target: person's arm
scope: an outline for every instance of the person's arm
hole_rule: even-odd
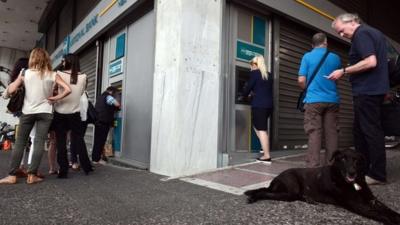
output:
[[[306,87],[306,76],[299,75],[298,78],[298,84],[299,86],[303,91]]]
[[[331,80],[337,80],[341,78],[344,74],[348,74],[352,75],[360,73],[364,71],[366,71],[376,67],[377,65],[377,59],[375,55],[371,55],[366,58],[353,65],[339,69],[336,70],[331,73],[327,78]]]
[[[57,95],[46,98],[52,103],[53,103],[65,97],[71,93],[71,89],[69,85],[57,74],[56,75],[55,81],[56,83],[59,87],[62,87],[63,91],[62,93],[58,93]]]
[[[373,69],[377,66],[377,59],[376,44],[367,30],[362,30],[357,33],[357,37],[353,37],[352,44],[352,48],[355,49],[356,54],[360,56],[361,60],[354,64],[350,66],[341,68],[334,71],[330,74],[327,78],[331,80],[337,80],[341,78],[345,74],[356,75],[362,72]],[[386,63],[385,61],[380,63]]]
[[[5,90],[9,93],[7,94],[12,94],[22,85],[24,80],[23,71],[21,71],[18,77],[15,81],[10,84],[9,85],[7,89]]]
[[[121,107],[121,105],[118,101],[118,100],[115,99],[114,106],[120,109]]]
[[[115,106],[117,108],[121,108],[121,106],[119,102],[111,95],[107,95],[106,99],[106,103],[111,106]]]
[[[298,86],[303,90],[305,90],[307,83],[307,76],[309,69],[308,57],[308,53],[306,53],[302,58],[299,69],[298,76]]]
[[[244,97],[248,97],[250,93],[253,89],[256,83],[256,72],[257,74],[256,70],[254,70],[250,72],[250,77],[249,81],[245,84],[242,90],[242,96]]]

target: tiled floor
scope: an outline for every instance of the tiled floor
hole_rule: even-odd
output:
[[[267,164],[260,162],[256,162],[233,166],[216,170],[216,171],[204,173],[182,178],[179,178],[184,181],[222,191],[238,195],[240,195],[247,190],[268,186],[272,179],[283,171],[290,168],[303,167],[305,166],[304,159],[304,154],[298,154],[276,158],[275,157],[271,164]],[[387,150],[387,158],[393,157],[400,154],[400,151],[396,150]],[[321,159],[323,159],[323,153],[321,153]]]
[[[294,155],[294,156],[275,158],[271,164],[267,164],[262,162],[256,162],[233,166],[211,172],[204,173],[182,178],[181,180],[215,189],[234,194],[241,195],[244,191],[260,187],[267,186],[273,178],[286,169],[297,167],[304,167],[304,155]]]

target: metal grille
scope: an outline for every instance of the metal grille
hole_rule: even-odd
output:
[[[81,53],[79,55],[80,60],[81,72],[87,74],[88,79],[87,90],[89,96],[89,100],[94,104],[96,89],[96,78],[97,56],[97,49],[95,45],[93,45]],[[93,147],[94,133],[94,125],[90,124],[87,129],[85,136],[85,142],[88,150],[91,151],[92,147]]]
[[[307,140],[303,127],[303,114],[296,110],[297,99],[300,92],[301,91],[297,84],[298,72],[302,56],[306,52],[311,50],[311,41],[312,35],[317,32],[289,21],[281,20],[280,32],[279,57],[280,61],[278,82],[279,86],[279,100],[277,120],[278,134],[274,135],[277,139],[278,145],[274,145],[280,149],[285,148],[293,149],[305,147]],[[339,123],[341,129],[339,137],[339,141],[340,147],[346,147],[352,145],[352,120],[353,116],[352,112],[351,89],[349,82],[344,79],[339,82],[339,90],[341,98],[341,109],[339,117],[340,119]],[[341,44],[331,39],[329,41],[329,49],[337,54],[344,60],[343,64],[347,64],[347,47],[343,44]]]

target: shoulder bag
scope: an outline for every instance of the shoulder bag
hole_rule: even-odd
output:
[[[91,101],[89,99],[87,92],[85,91],[86,96],[88,99],[87,117],[87,123],[91,124],[95,124],[96,120],[97,122],[97,117],[95,108]]]
[[[8,103],[7,106],[8,111],[12,113],[16,113],[22,111],[24,101],[25,93],[25,88],[23,83],[16,91],[16,92],[12,94]],[[22,76],[26,75],[25,74],[25,70],[22,71]]]

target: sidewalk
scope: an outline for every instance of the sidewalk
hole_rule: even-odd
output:
[[[237,195],[242,195],[244,191],[268,186],[272,179],[286,169],[298,167],[305,167],[305,151],[301,153],[296,153],[286,156],[274,158],[271,164],[267,164],[262,162],[255,162],[222,168],[211,172],[208,172],[186,177],[180,178],[183,181],[221,191]],[[387,159],[389,160],[397,156],[400,156],[400,152],[397,150],[387,150]],[[321,153],[321,159],[324,159],[324,153]]]
[[[18,224],[41,225],[65,224],[112,225],[255,225],[263,224],[280,225],[349,225],[353,224],[364,225],[377,225],[380,224],[357,215],[341,208],[324,204],[310,204],[299,201],[292,202],[270,201],[261,201],[254,204],[247,204],[245,196],[237,194],[249,187],[266,184],[270,179],[288,166],[301,166],[302,157],[278,158],[270,165],[253,163],[231,167],[180,179],[171,179],[166,181],[165,177],[154,174],[144,170],[124,168],[108,164],[103,166],[97,166],[92,174],[85,176],[83,172],[70,171],[68,179],[58,179],[54,176],[46,176],[45,181],[34,185],[27,185],[24,179],[19,179],[16,185],[0,185],[0,225],[14,225]],[[377,197],[394,210],[400,211],[400,150],[388,150],[388,170],[389,184],[371,187]],[[232,188],[231,192],[224,192],[182,181],[189,179],[195,179],[217,184]],[[11,152],[0,151],[0,177],[7,175]],[[46,158],[44,156],[40,170],[43,174],[48,170]]]

